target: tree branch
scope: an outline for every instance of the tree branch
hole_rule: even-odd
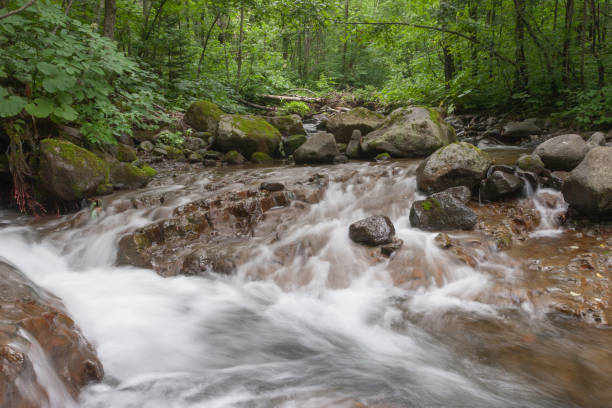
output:
[[[368,25],[391,26],[406,26],[420,29],[429,30],[445,33],[463,38],[471,42],[482,46],[488,49],[488,51],[499,59],[511,65],[516,66],[516,62],[502,54],[494,48],[488,46],[477,39],[459,32],[439,27],[403,22],[351,22],[335,21],[335,23],[353,25]]]
[[[28,8],[35,3],[36,0],[30,0],[30,1],[21,7],[17,9],[0,16],[0,20],[7,18],[11,16],[19,13],[23,11]]]

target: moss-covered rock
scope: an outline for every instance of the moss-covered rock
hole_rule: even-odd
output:
[[[274,160],[267,153],[261,152],[256,152],[251,155],[250,161],[254,163],[261,164],[266,163],[270,163]]]
[[[215,145],[217,149],[223,152],[228,152],[235,149],[246,157],[250,157],[254,152],[262,152],[271,156],[277,154],[281,138],[280,132],[261,117],[249,115],[223,115],[220,120]]]
[[[387,153],[380,153],[375,157],[375,161],[379,162],[391,160],[391,156]]]
[[[217,127],[220,119],[223,113],[215,103],[203,100],[201,101],[193,102],[188,109],[184,118],[185,122],[191,126],[196,130],[202,132],[210,132],[213,134],[217,131]]]
[[[110,179],[115,188],[139,188],[145,186],[157,173],[154,169],[148,166],[143,166],[142,169],[127,163],[118,163],[110,167]]]
[[[299,115],[292,115],[272,116],[264,117],[267,122],[273,126],[278,129],[282,136],[286,137],[292,135],[305,135],[306,133],[303,126],[302,121]]]
[[[171,146],[165,146],[164,150],[167,152],[167,158],[173,160],[185,160],[185,156],[182,150],[178,148]]]
[[[440,113],[435,110],[418,107],[400,108],[391,113],[380,128],[366,135],[361,142],[361,148],[364,153],[372,157],[380,153],[387,152],[393,157],[421,157],[429,155],[438,149],[451,143],[457,141],[454,129],[442,119]]]
[[[117,153],[116,158],[121,162],[125,162],[130,163],[137,159],[137,154],[136,150],[132,147],[118,142],[117,147]]]
[[[224,158],[225,161],[230,164],[243,164],[246,160],[244,156],[240,153],[234,150],[227,153]]]
[[[385,119],[384,116],[363,107],[358,107],[347,112],[339,113],[330,118],[327,124],[327,130],[335,136],[337,143],[349,143],[354,130],[360,130],[363,135],[367,134],[382,125]]]
[[[40,169],[39,173],[43,188],[54,197],[67,201],[77,200],[98,194],[100,186],[108,184],[109,178],[109,168],[106,162],[98,157],[93,153],[69,142],[57,139],[44,139],[40,144]]]
[[[283,143],[285,155],[288,156],[292,155],[299,147],[305,143],[307,139],[306,135],[299,134],[293,135],[288,137]]]

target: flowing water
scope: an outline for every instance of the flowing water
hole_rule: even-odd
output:
[[[68,227],[74,215],[34,222],[7,212],[0,213],[0,256],[7,258],[34,281],[63,299],[68,310],[96,349],[107,373],[103,383],[85,388],[76,404],[82,407],[340,407],[504,407],[546,407],[605,406],[610,402],[612,336],[608,330],[564,319],[556,319],[524,293],[526,272],[519,257],[499,252],[476,251],[477,265],[462,264],[435,244],[436,234],[411,229],[408,218],[411,202],[418,198],[415,177],[416,162],[407,161],[382,165],[354,164],[316,168],[280,167],[233,170],[196,170],[164,181],[138,194],[168,193],[163,206],[145,209],[121,209],[121,195],[105,199],[104,211],[84,224]],[[242,180],[290,180],[309,172],[328,172],[332,180],[322,200],[299,211],[273,209],[250,241],[255,250],[233,276],[163,277],[151,270],[115,266],[120,235],[167,216],[174,207],[208,195],[207,184],[223,182],[226,189],[240,188]],[[390,216],[405,246],[391,260],[374,258],[370,249],[353,244],[346,234],[350,223],[377,212]],[[550,215],[560,208],[537,207],[545,219],[541,236],[531,237],[533,247],[548,239],[539,249],[555,247],[558,228]],[[274,224],[278,239],[268,240],[266,224]],[[281,262],[275,254],[294,248]],[[52,378],[43,385],[52,388],[61,386]]]

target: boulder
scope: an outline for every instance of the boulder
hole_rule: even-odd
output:
[[[454,129],[443,120],[439,112],[421,107],[412,107],[408,108],[399,108],[389,115],[381,127],[365,136],[362,141],[361,148],[364,153],[371,157],[381,153],[388,153],[393,157],[422,157],[430,154],[442,147],[457,140]]]
[[[143,151],[148,153],[152,152],[155,148],[155,145],[150,141],[146,140],[142,142],[141,142],[139,146],[139,149]]]
[[[203,100],[201,101],[193,102],[188,109],[184,117],[185,122],[196,130],[202,132],[207,132],[216,133],[219,122],[223,113],[215,103]]]
[[[202,155],[196,152],[194,152],[188,155],[187,160],[189,163],[197,163],[202,162],[203,158]]]
[[[208,144],[204,139],[195,137],[186,137],[183,142],[182,148],[190,150],[193,151],[197,151],[205,148],[209,145]]]
[[[261,152],[256,152],[251,155],[250,161],[257,164],[271,163],[274,160],[267,153]]]
[[[572,171],[563,185],[562,191],[565,199],[570,205],[573,208],[584,214],[605,215],[612,215],[612,147],[596,147],[589,152],[581,163]]]
[[[106,162],[91,152],[66,141],[55,139],[45,139],[40,142],[40,178],[44,189],[57,198],[67,201],[77,200],[103,193],[108,191],[109,175],[109,168]]]
[[[61,300],[38,286],[16,268],[0,258],[0,336],[0,406],[22,408],[49,406],[49,397],[44,387],[57,378],[73,398],[77,397],[80,389],[90,383],[102,380],[104,373],[102,365],[98,359],[94,349],[86,340],[78,327],[66,312]],[[44,378],[37,377],[32,357],[40,359],[34,347],[40,347],[48,361],[49,371],[39,372]]]
[[[588,139],[587,144],[590,150],[591,149],[600,146],[605,146],[606,144],[606,134],[602,132],[596,132]]]
[[[451,194],[446,192],[442,192],[431,195],[427,200],[415,201],[412,206],[409,217],[412,227],[424,230],[431,231],[466,230],[471,230],[475,228],[478,218],[474,211],[456,198]]]
[[[349,160],[347,156],[343,154],[338,154],[340,155],[335,156],[333,160],[333,163],[336,164],[344,164],[348,163]]]
[[[535,149],[534,153],[538,155],[549,170],[558,170],[571,171],[583,160],[589,149],[588,145],[580,135],[574,134],[568,134],[552,138],[541,144]]]
[[[384,121],[384,116],[363,107],[358,107],[346,112],[342,112],[335,115],[330,118],[327,124],[327,130],[335,136],[337,143],[349,143],[354,130],[360,130],[363,134],[367,134],[380,126]]]
[[[167,158],[173,160],[177,160],[181,161],[185,159],[185,156],[182,149],[177,148],[173,146],[165,146],[163,149],[165,150],[167,154]]]
[[[117,163],[111,166],[110,175],[110,180],[114,188],[121,189],[131,189],[143,187],[157,174],[157,171],[146,165],[140,168],[128,163]]]
[[[284,184],[277,182],[262,182],[260,186],[260,190],[264,190],[272,192],[281,191],[283,191],[285,188]]]
[[[345,154],[351,159],[358,159],[360,154],[360,146],[362,139],[362,134],[360,130],[357,129],[353,131],[350,141],[348,143]]]
[[[137,160],[137,154],[136,149],[128,145],[121,143],[117,143],[117,151],[116,158],[121,162],[125,162],[130,163]]]
[[[388,217],[380,215],[376,215],[356,222],[350,225],[349,230],[349,236],[352,241],[369,246],[375,246],[392,243],[395,233],[395,229],[392,223]]]
[[[444,193],[449,194],[461,202],[465,204],[467,204],[470,200],[472,196],[472,192],[471,191],[468,187],[462,186],[458,186],[456,187],[452,187],[445,190],[444,189]]]
[[[256,152],[262,152],[271,156],[277,154],[281,138],[280,132],[261,117],[250,115],[222,115],[219,123],[217,137],[215,143],[216,149],[225,152],[236,150],[246,157],[250,157]]]
[[[612,129],[611,129],[607,132],[606,137],[606,141],[612,141]]]
[[[283,143],[284,151],[285,155],[288,156],[292,155],[297,149],[307,141],[306,135],[298,134],[296,135],[292,135],[287,138]]]
[[[302,145],[294,152],[294,156],[296,164],[321,163],[333,163],[334,158],[339,155],[339,151],[337,147],[334,135],[326,132],[320,132],[313,135]]]
[[[267,122],[279,130],[280,134],[285,137],[293,135],[305,135],[306,133],[303,126],[301,116],[294,114],[290,115],[272,116],[263,117]]]
[[[475,187],[486,177],[487,171],[491,164],[488,154],[482,151],[470,144],[464,142],[460,142],[441,148],[421,163],[417,169],[417,184],[419,189],[426,192],[431,193],[439,192],[451,187],[460,186],[464,186],[472,190]]]
[[[499,201],[508,198],[515,197],[521,193],[525,184],[524,180],[513,174],[497,170],[493,172],[491,175],[484,180],[481,190],[481,198],[486,201]]]
[[[502,132],[501,136],[502,140],[507,141],[517,141],[530,136],[540,134],[541,130],[539,126],[537,126],[535,119],[530,119],[520,122],[511,122],[505,125]]]
[[[224,156],[224,161],[225,161],[230,164],[236,165],[245,163],[246,159],[245,158],[242,154],[237,151],[234,150],[229,152]]]
[[[521,155],[517,161],[515,165],[523,171],[531,172],[537,175],[541,175],[545,170],[545,166],[543,162],[540,157],[536,154],[532,154],[528,155]]]

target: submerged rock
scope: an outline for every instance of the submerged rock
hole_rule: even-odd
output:
[[[102,365],[98,359],[93,348],[84,338],[79,329],[65,311],[59,299],[38,286],[17,269],[0,258],[0,321],[0,407],[30,407],[47,406],[49,402],[47,394],[43,386],[49,379],[38,379],[33,367],[32,349],[39,346],[44,352],[55,374],[74,398],[78,396],[79,390],[89,383],[102,380],[104,374]]]
[[[280,132],[261,117],[249,115],[224,115],[220,118],[215,145],[217,149],[223,152],[228,152],[234,150],[238,151],[246,157],[250,157],[256,152],[261,152],[271,156],[275,155],[278,151],[281,138]]]
[[[91,152],[66,141],[55,139],[43,139],[40,144],[40,176],[43,188],[56,198],[67,201],[77,200],[108,192],[109,180],[109,167],[106,162]]]
[[[584,159],[571,173],[563,185],[563,194],[565,199],[570,205],[573,208],[584,214],[603,215],[612,215],[612,147],[596,147],[589,152]]]
[[[218,107],[217,105],[211,102],[202,100],[202,101],[193,102],[190,106],[185,114],[184,121],[198,131],[216,133],[219,122],[223,113]]]
[[[435,110],[418,107],[398,108],[389,115],[381,127],[365,136],[361,144],[362,151],[371,157],[381,153],[387,153],[394,157],[422,157],[430,154],[442,147],[457,140],[454,129],[444,121],[440,114]]]
[[[298,164],[304,164],[333,163],[335,157],[340,154],[333,134],[325,132],[319,132],[309,137],[307,141],[297,149],[294,153],[295,162]]]
[[[412,227],[430,231],[463,230],[471,230],[475,228],[478,218],[475,212],[451,194],[447,192],[443,192],[434,194],[425,200],[417,201],[413,203],[409,216]]]
[[[555,137],[541,144],[535,149],[534,153],[538,155],[549,170],[556,170],[571,171],[583,160],[589,150],[588,145],[580,135],[574,134],[568,134]]]
[[[356,222],[350,225],[349,230],[349,237],[354,242],[370,246],[375,246],[392,243],[395,233],[395,229],[392,223],[388,217],[380,215],[376,215]]]
[[[358,107],[346,112],[338,113],[330,118],[327,124],[327,130],[335,136],[337,143],[349,143],[352,137],[353,131],[358,130],[363,134],[367,134],[380,126],[384,121],[384,116],[363,107]]]
[[[417,185],[420,190],[430,193],[439,192],[455,186],[464,186],[472,189],[479,184],[481,180],[485,178],[487,171],[491,164],[488,154],[484,152],[472,145],[464,142],[460,142],[441,148],[420,164],[417,170]]]

